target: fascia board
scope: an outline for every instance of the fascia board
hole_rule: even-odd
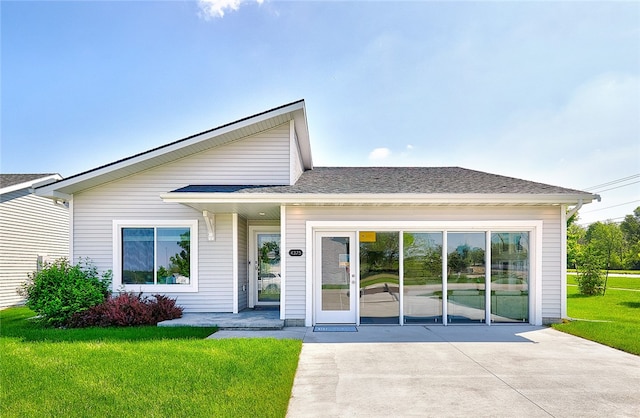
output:
[[[135,166],[142,163],[171,153],[226,134],[267,120],[273,118],[302,110],[304,112],[304,102],[300,101],[278,109],[246,119],[200,134],[188,139],[181,140],[176,143],[163,146],[154,150],[148,151],[118,162],[112,163],[107,165],[58,182],[53,185],[45,186],[42,190],[42,195],[49,195],[54,191],[60,191],[66,193],[74,193],[84,188],[73,187],[80,185],[84,182],[118,171],[123,171],[122,177],[136,173]],[[306,122],[304,126],[306,128]]]
[[[448,205],[499,204],[527,205],[554,204],[576,204],[581,198],[585,204],[593,200],[594,196],[589,194],[573,195],[556,194],[542,195],[518,195],[514,194],[504,195],[470,194],[435,194],[429,195],[417,194],[302,194],[248,193],[244,194],[232,193],[204,193],[173,192],[160,195],[162,201],[182,203],[241,203],[320,204],[387,204],[391,205],[422,204]]]
[[[304,167],[305,170],[309,170],[313,168],[312,154],[311,151],[310,139],[307,120],[306,109],[303,102],[301,108],[294,113],[294,120],[298,142],[300,149]]]
[[[30,181],[17,184],[0,189],[0,194],[4,194],[23,189],[35,187],[39,187],[39,185],[43,185],[52,183],[62,179],[62,177],[58,174],[52,174],[54,175],[45,176],[40,178],[34,179]]]

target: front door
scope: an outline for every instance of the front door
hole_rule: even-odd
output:
[[[327,324],[331,323],[356,324],[356,315],[357,297],[355,256],[354,255],[356,239],[354,232],[315,232],[315,243],[314,289],[315,297],[315,323]]]
[[[280,245],[280,231],[279,227],[263,227],[252,231],[252,243],[251,247],[252,259],[251,300],[250,306],[261,305],[279,305],[281,292]]]

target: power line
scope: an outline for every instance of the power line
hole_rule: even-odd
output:
[[[640,173],[639,173],[627,177],[614,180],[604,183],[589,187],[583,190],[588,191],[594,189],[599,189],[597,188],[605,187],[630,180],[640,177]]]
[[[581,222],[577,223],[578,225],[583,226],[590,225],[597,222],[610,222],[614,223],[619,224],[623,221],[625,217],[615,217],[617,218],[613,218],[601,219],[589,222]]]
[[[640,180],[634,182],[618,186],[602,190],[595,191],[598,193],[601,193],[607,191],[629,186],[638,183],[640,183]]]
[[[631,201],[619,204],[601,208],[596,209],[588,211],[582,212],[583,213],[589,213],[597,211],[605,210],[606,209],[613,208],[617,207],[622,206],[633,203],[640,202],[640,200],[633,200],[635,201]]]

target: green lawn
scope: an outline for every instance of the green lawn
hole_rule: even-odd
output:
[[[182,327],[176,328],[143,327],[127,328],[99,328],[66,330],[41,328],[28,319],[33,313],[24,307],[0,311],[0,413],[3,418],[53,416],[77,417],[98,416],[183,417],[242,416],[283,417],[286,412],[302,342],[293,340],[249,339],[205,340],[215,329]]]
[[[577,319],[568,323],[552,325],[555,329],[595,341],[635,354],[640,355],[640,291],[622,290],[616,288],[640,290],[640,278],[611,277],[608,281],[608,288],[605,296],[583,296],[578,293],[578,289],[575,285],[575,276],[568,276],[568,316]]]

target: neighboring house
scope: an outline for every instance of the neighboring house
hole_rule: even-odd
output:
[[[72,219],[72,258],[90,257],[101,270],[113,269],[115,289],[166,294],[177,299],[186,312],[235,312],[262,305],[276,305],[287,325],[309,325],[321,323],[358,324],[412,324],[518,322],[537,324],[556,321],[566,315],[566,214],[597,197],[589,193],[455,167],[313,167],[304,101],[297,101],[38,188],[38,195],[69,202]]]
[[[0,308],[24,303],[24,298],[16,292],[28,278],[28,274],[37,270],[40,262],[69,256],[69,211],[62,201],[56,202],[33,193],[33,187],[54,182],[63,179],[59,174],[0,174]]]

